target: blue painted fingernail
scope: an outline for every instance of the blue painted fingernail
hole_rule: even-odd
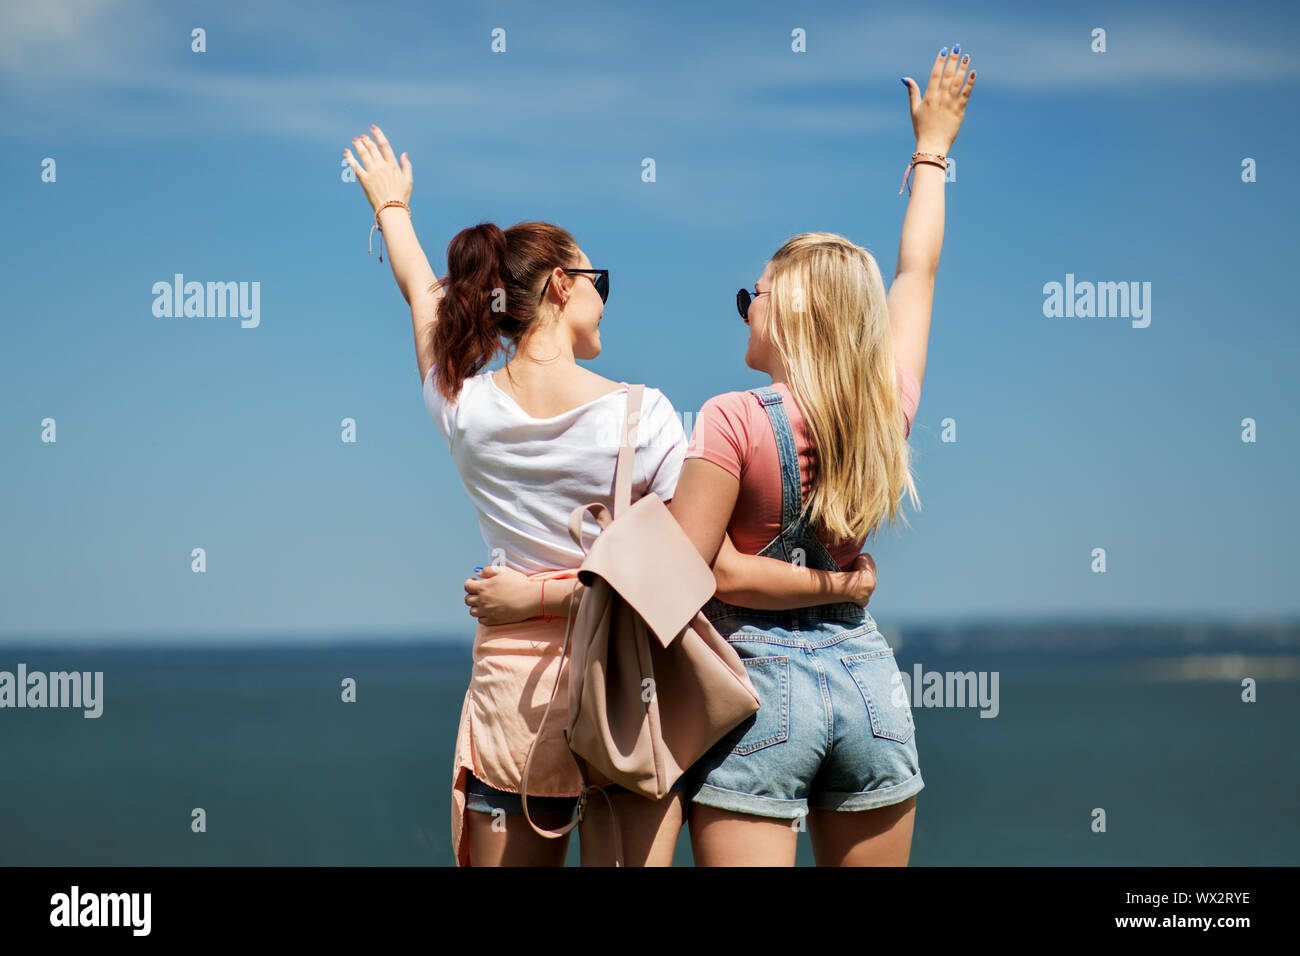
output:
[[[956,44],[953,48],[954,55],[959,54],[961,49],[960,44]]]
[[[904,86],[908,86],[906,79],[901,77],[900,76],[900,81]]]
[[[474,573],[479,573],[484,569],[481,566],[479,567],[474,568]]]
[[[948,48],[946,46],[942,48],[940,52],[940,56],[946,56],[948,52]]]

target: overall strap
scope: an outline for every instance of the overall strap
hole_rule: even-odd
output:
[[[641,384],[629,385],[626,413],[621,433],[621,443],[615,470],[614,518],[622,515],[630,505],[630,497],[634,471],[637,429],[645,386]]]
[[[784,543],[785,536],[793,532],[802,510],[802,494],[798,452],[791,424],[784,408],[782,395],[771,385],[752,390],[762,403],[776,438],[782,480],[782,508],[781,535]],[[787,559],[789,559],[789,545],[786,543]]]

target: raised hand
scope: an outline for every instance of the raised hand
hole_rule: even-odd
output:
[[[909,77],[903,78],[908,88],[912,122],[918,145],[918,151],[947,154],[959,131],[976,77],[974,69],[967,72],[970,61],[969,55],[958,57],[960,46],[956,44],[950,53],[945,47],[936,58],[923,98],[916,83]]]
[[[397,200],[409,202],[413,184],[413,170],[406,153],[402,153],[399,161],[382,131],[376,126],[372,126],[373,140],[370,135],[354,138],[352,142],[357,151],[357,159],[345,148],[344,155],[373,209],[377,209],[386,202]]]

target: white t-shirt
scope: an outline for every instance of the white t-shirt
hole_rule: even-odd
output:
[[[486,563],[500,563],[525,572],[577,567],[584,557],[568,533],[568,519],[574,507],[596,501],[612,507],[614,473],[628,393],[626,386],[554,417],[532,418],[494,380],[489,369],[465,380],[456,402],[448,403],[434,383],[435,370],[431,368],[422,386],[426,407],[446,442],[466,490],[478,514],[482,536],[490,552]],[[688,444],[682,424],[669,400],[657,388],[645,387],[637,431],[631,499],[635,501],[652,491],[667,502],[673,495]],[[600,528],[588,514],[584,521],[584,543],[588,548]]]

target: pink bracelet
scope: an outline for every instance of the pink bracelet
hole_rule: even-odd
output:
[[[927,163],[939,166],[946,171],[947,167],[947,158],[940,154],[914,152],[905,171],[903,182],[898,193],[902,194],[905,185],[910,196],[911,191],[910,180],[912,170],[917,163]]]

